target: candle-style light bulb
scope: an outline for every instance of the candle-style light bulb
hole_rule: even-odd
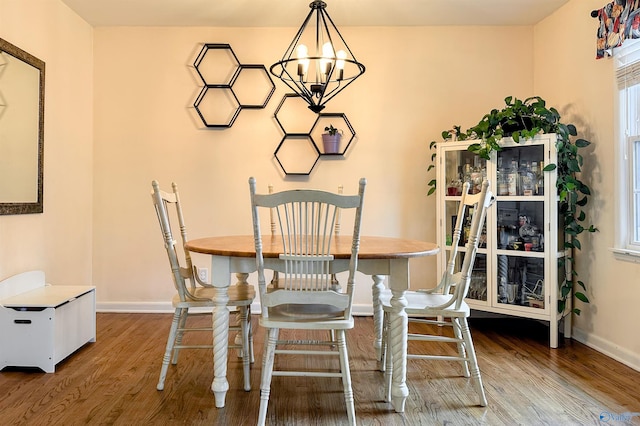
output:
[[[344,72],[345,60],[347,56],[346,52],[343,50],[339,50],[337,53],[336,69],[338,70],[338,80],[342,80]]]
[[[306,75],[309,66],[308,51],[307,47],[303,44],[300,44],[297,48],[298,70],[298,76],[303,77]]]
[[[327,42],[323,44],[322,50],[322,54],[323,58],[329,59],[333,59],[334,55],[334,51],[332,46],[330,42]]]
[[[321,70],[324,74],[328,76],[330,74],[333,63],[334,57],[334,51],[333,47],[330,42],[325,42],[322,47],[322,58],[320,61],[321,66]]]

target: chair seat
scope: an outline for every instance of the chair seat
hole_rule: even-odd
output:
[[[172,302],[174,307],[183,307],[187,308],[198,307],[210,307],[214,306],[213,299],[215,288],[213,287],[197,287],[193,295],[204,300],[193,300],[181,301],[178,293],[173,298]],[[242,284],[243,285],[233,285],[228,288],[228,292],[229,300],[227,304],[229,306],[250,306],[255,298],[256,294],[254,286]]]
[[[408,315],[420,315],[425,316],[425,310],[429,311],[427,315],[453,317],[469,317],[470,313],[470,309],[467,303],[463,301],[459,310],[455,310],[455,303],[444,309],[431,309],[435,306],[439,306],[448,302],[454,296],[442,294],[434,294],[421,291],[405,291],[405,297],[407,300],[407,305],[405,309]],[[391,310],[390,302],[392,295],[391,290],[385,288],[380,295],[380,301],[383,305],[383,309],[387,312]]]
[[[319,329],[349,329],[353,328],[354,324],[353,318],[347,319],[344,318],[344,310],[342,310],[330,305],[318,304],[304,305],[287,304],[269,308],[269,318],[260,317],[260,324],[267,328],[274,328]]]

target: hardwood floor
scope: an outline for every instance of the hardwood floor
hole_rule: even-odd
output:
[[[410,392],[405,414],[395,413],[389,404],[383,401],[383,374],[378,371],[371,344],[372,318],[358,316],[355,329],[347,332],[358,425],[535,425],[640,424],[640,415],[624,415],[640,412],[640,372],[631,369],[575,341],[565,340],[557,350],[547,348],[547,327],[538,323],[518,319],[500,320],[472,320],[471,325],[489,405],[480,408],[470,380],[459,376],[461,366],[445,362],[410,360],[407,373]],[[183,350],[178,366],[170,366],[164,391],[156,391],[156,385],[171,318],[169,314],[129,314],[99,313],[97,317],[98,341],[87,345],[57,365],[54,375],[27,369],[7,368],[0,372],[0,425],[253,425],[257,419],[260,377],[264,332],[254,319],[256,361],[252,369],[252,391],[244,392],[242,382],[242,363],[231,351],[228,374],[230,386],[225,408],[216,410],[210,387],[212,379],[212,354],[206,350]],[[341,425],[347,421],[340,379],[274,377],[267,420],[276,425]],[[336,362],[308,357],[301,361],[311,365]],[[411,342],[411,348],[424,348],[428,343]],[[193,338],[201,342],[211,337],[205,334]],[[211,321],[208,316],[195,321]],[[279,360],[293,364],[294,360]]]

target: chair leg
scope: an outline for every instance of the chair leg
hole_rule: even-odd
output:
[[[254,355],[253,336],[252,324],[251,309],[249,305],[247,308],[247,318],[248,328],[249,344],[250,362],[252,365],[255,361]]]
[[[465,344],[469,359],[471,377],[474,381],[477,393],[478,393],[481,406],[486,406],[487,402],[483,386],[479,368],[477,363],[477,359],[468,324],[466,317],[459,320],[461,327],[461,332],[465,342]]]
[[[270,393],[270,387],[273,370],[276,345],[278,337],[278,329],[268,329],[268,335],[264,353],[262,376],[261,382],[260,399],[258,426],[265,426],[267,411]]]
[[[248,317],[248,308],[245,306],[239,308],[240,314],[240,319],[242,339],[242,355],[243,365],[244,383],[244,387],[245,391],[251,391],[250,376],[250,366],[251,352],[249,340],[249,336],[250,320]]]
[[[348,416],[349,424],[355,426],[355,416],[354,397],[351,383],[350,368],[348,358],[348,351],[346,345],[345,330],[335,330],[337,339],[337,343],[340,354],[340,362],[341,368],[345,402]]]
[[[179,323],[177,329],[177,333],[175,339],[175,345],[182,345],[182,340],[184,333],[184,328],[185,328],[188,315],[188,308],[180,308],[180,314]],[[175,349],[173,352],[172,364],[177,364],[180,349]]]
[[[385,329],[384,341],[386,342],[385,346],[384,355],[382,362],[384,365],[384,392],[385,402],[391,402],[392,400],[391,389],[393,368],[392,363],[392,353],[391,348],[388,347],[388,316],[385,314],[387,325]]]
[[[378,360],[379,366],[379,371],[384,372],[386,371],[386,353],[388,349],[387,346],[387,339],[388,325],[389,318],[387,314],[383,312],[382,327],[382,331],[380,353],[380,359]]]
[[[457,345],[460,358],[467,359],[464,340],[462,336],[460,322],[456,317],[451,319],[455,338],[458,339]],[[463,372],[463,377],[470,377],[469,366],[469,362],[464,360],[462,364]]]
[[[181,316],[181,309],[175,308],[174,314],[167,342],[160,373],[159,380],[157,386],[157,390],[164,390],[164,384],[174,344],[176,339],[176,335],[180,320]]]
[[[243,307],[237,306],[235,312],[236,323],[241,327],[241,331],[235,335],[234,340],[234,344],[242,347],[236,350],[236,354],[237,358],[243,358],[243,352],[245,348],[243,342],[243,334],[242,330],[244,318],[243,311]]]

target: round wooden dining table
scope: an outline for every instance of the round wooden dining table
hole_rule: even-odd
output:
[[[378,361],[381,357],[383,312],[379,297],[386,277],[392,294],[389,327],[389,348],[392,354],[393,368],[391,393],[394,410],[402,413],[409,393],[406,383],[407,315],[404,309],[407,303],[403,293],[409,288],[409,259],[434,255],[440,250],[435,243],[401,238],[370,236],[361,236],[358,257],[358,271],[371,276],[373,280],[372,291],[374,322],[374,345]],[[228,295],[227,291],[231,283],[231,275],[235,273],[238,280],[237,285],[247,285],[248,274],[256,271],[254,235],[236,235],[207,237],[188,241],[186,247],[189,251],[211,255],[212,284],[215,288],[213,316],[214,378],[211,388],[215,396],[216,407],[224,407],[226,395],[229,385],[226,377],[227,365],[229,310],[227,309]],[[266,267],[275,266],[278,262],[282,247],[278,237],[262,236],[263,255]],[[351,236],[335,236],[332,253],[337,264],[348,259],[351,254]]]

